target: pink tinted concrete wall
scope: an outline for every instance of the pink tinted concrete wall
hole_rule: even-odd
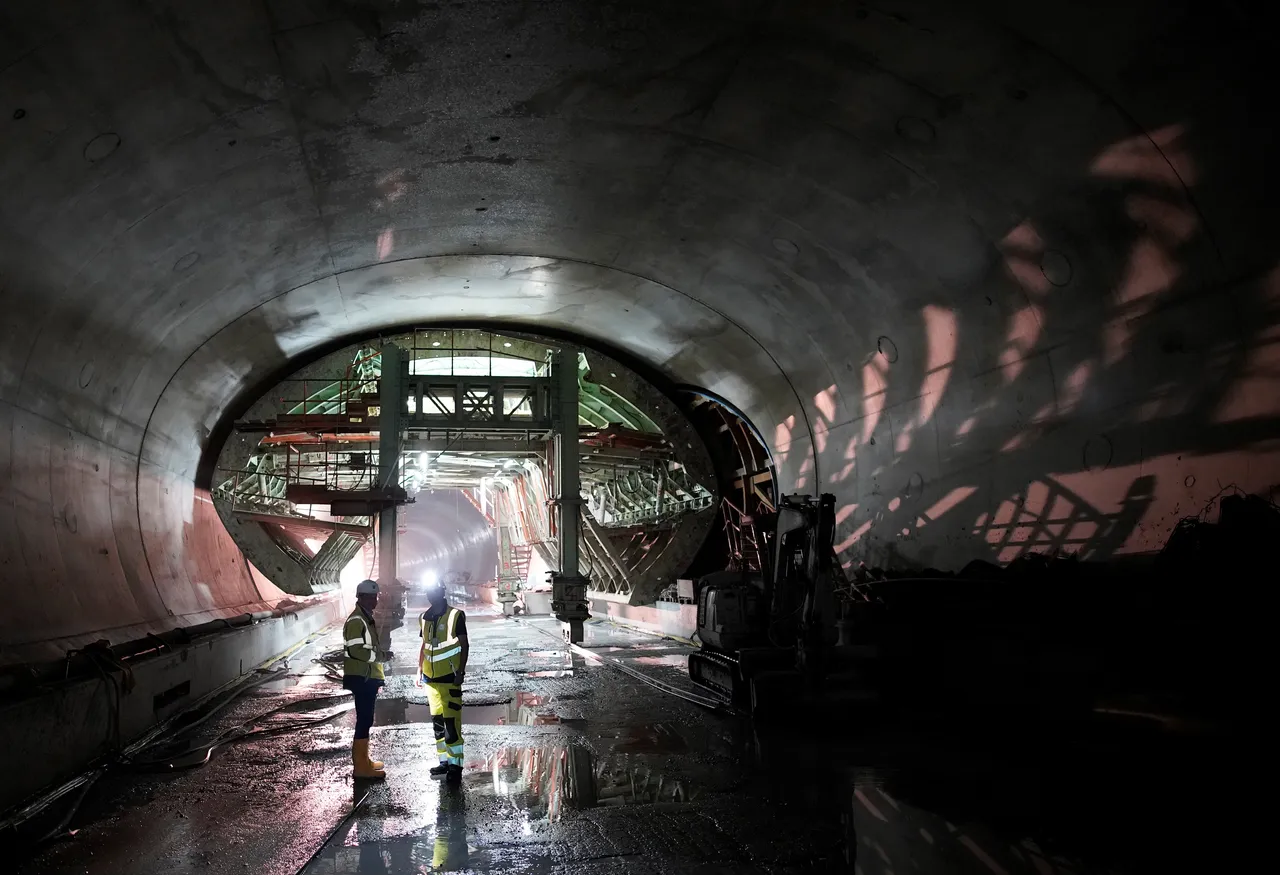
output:
[[[0,468],[10,473],[0,494],[0,558],[4,572],[7,609],[0,614],[0,664],[59,658],[67,650],[100,638],[118,643],[173,628],[275,607],[284,597],[275,587],[256,583],[242,556],[218,520],[207,493],[194,488],[190,480],[154,466],[140,465],[137,456],[0,400]]]
[[[646,606],[631,606],[595,599],[591,610],[594,617],[657,634],[684,640],[692,639],[697,630],[697,605],[662,602]]]

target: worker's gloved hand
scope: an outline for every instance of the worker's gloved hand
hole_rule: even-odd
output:
[[[384,662],[392,660],[394,656],[393,652],[389,650],[380,651],[379,659]]]
[[[461,687],[464,682],[465,676],[465,672],[460,671],[455,673],[455,684],[460,687]]]

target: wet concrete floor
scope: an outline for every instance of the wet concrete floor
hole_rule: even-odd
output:
[[[1199,849],[1222,860],[1215,824],[1200,811],[1192,819],[1176,794],[1187,792],[1187,752],[1157,739],[1071,738],[1067,744],[966,737],[856,725],[821,714],[783,712],[768,726],[708,711],[564,647],[556,622],[546,618],[506,619],[480,608],[468,612],[472,654],[464,695],[465,779],[452,790],[426,774],[437,758],[424,692],[415,685],[416,623],[392,631],[395,655],[379,705],[370,750],[387,764],[385,783],[351,782],[349,752],[353,713],[343,713],[330,722],[222,746],[202,768],[165,774],[111,773],[96,786],[71,825],[75,833],[18,863],[20,873],[419,873],[435,871],[566,873],[860,872],[865,873],[1135,873],[1189,865]],[[245,695],[201,729],[206,738],[282,705],[294,705],[271,726],[331,711],[345,700],[309,701],[344,694],[313,658],[340,645],[335,629],[293,657],[288,674]],[[584,645],[676,688],[694,690],[684,670],[687,647],[594,622]]]

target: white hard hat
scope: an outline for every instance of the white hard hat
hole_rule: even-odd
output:
[[[379,586],[377,582],[371,579],[367,579],[362,581],[356,586],[356,595],[377,595],[379,591]]]

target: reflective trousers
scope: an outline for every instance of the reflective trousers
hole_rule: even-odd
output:
[[[427,695],[440,762],[462,767],[463,761],[464,743],[461,726],[462,692],[460,686],[453,682],[437,683],[427,681]]]

